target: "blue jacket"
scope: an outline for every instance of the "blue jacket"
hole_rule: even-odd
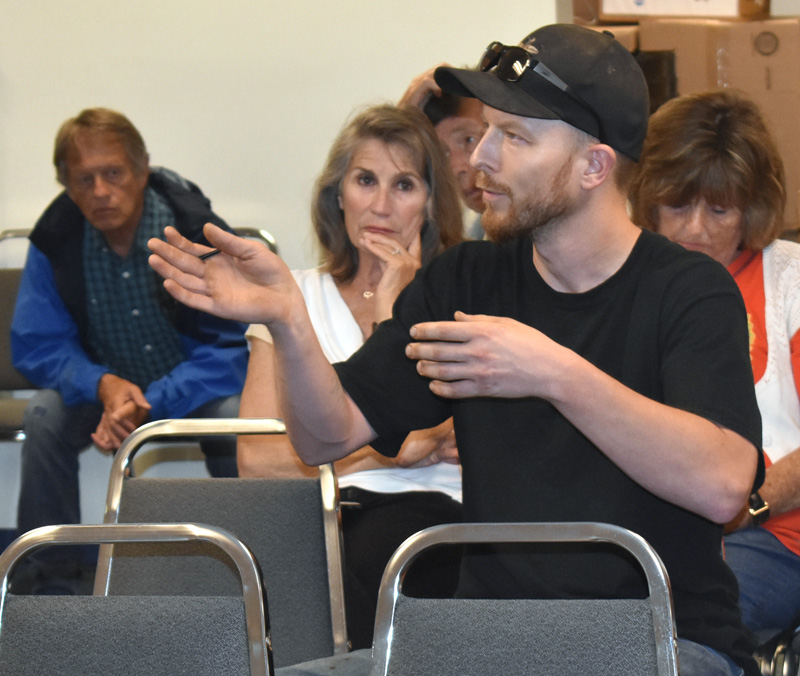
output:
[[[83,243],[84,216],[63,191],[43,213],[30,235],[31,242],[20,285],[11,331],[12,356],[15,367],[38,387],[59,390],[66,405],[97,401],[98,380],[111,369],[94,358],[86,340],[88,318],[83,267],[80,262]],[[183,306],[163,292],[158,299],[178,331],[187,358],[171,371],[148,385],[143,394],[151,405],[151,419],[180,418],[209,401],[241,392],[246,372],[248,353],[242,324],[217,318]],[[211,211],[209,201],[196,186],[165,170],[152,169],[148,185],[168,201],[175,214],[175,227],[189,239],[206,243],[202,235],[202,225],[209,221],[228,229],[224,221]]]

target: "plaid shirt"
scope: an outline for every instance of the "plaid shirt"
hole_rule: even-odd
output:
[[[148,265],[149,251],[146,244],[150,237],[161,237],[165,226],[174,224],[174,215],[167,202],[148,186],[145,192],[143,212],[132,249],[124,260],[111,250],[102,234],[87,222],[84,226],[83,262],[86,285],[89,322],[88,341],[97,358],[115,374],[134,383],[144,390],[149,383],[165,375],[186,358],[179,333],[163,312],[158,301],[158,278]]]

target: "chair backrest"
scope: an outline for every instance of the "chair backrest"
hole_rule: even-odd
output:
[[[412,676],[435,673],[439,676],[499,673],[509,676],[536,674],[612,676],[676,675],[676,640],[671,597],[666,571],[655,551],[639,536],[613,525],[584,523],[499,524],[501,523],[440,525],[421,531],[402,544],[387,566],[380,588],[373,646],[373,676],[393,675]],[[402,580],[409,567],[420,554],[433,546],[491,542],[591,542],[616,544],[631,553],[645,573],[650,591],[647,599],[426,599],[409,597],[402,593]]]
[[[106,676],[150,676],[154,674],[232,675],[267,676],[272,674],[265,593],[257,563],[247,547],[225,530],[198,524],[162,524],[90,525],[52,526],[35,529],[16,539],[0,557],[0,672],[7,676],[37,676],[50,673],[71,676],[100,673]],[[35,548],[53,544],[85,544],[135,542],[169,543],[201,540],[230,559],[239,576],[240,588],[234,596],[157,596],[20,596],[7,593],[7,577],[18,561]]]
[[[14,368],[12,361],[10,334],[16,299],[22,272],[21,268],[0,268],[0,394],[5,395],[0,397],[0,440],[22,440],[24,436],[22,430],[24,412],[28,402],[26,398],[15,398],[10,395],[15,391],[36,389],[31,383]]]
[[[249,434],[284,433],[282,421],[237,419],[157,420],[136,430],[117,452],[111,472],[105,518],[106,523],[177,521],[209,523],[227,529],[250,547],[259,562],[270,594],[271,635],[276,667],[347,652],[344,605],[341,545],[336,481],[331,466],[322,466],[319,479],[165,479],[128,476],[132,455],[148,440],[216,434]],[[172,546],[169,551],[136,545],[101,549],[94,593],[122,594],[135,593],[163,594],[184,593],[228,594],[235,581],[225,562],[201,544]],[[203,563],[186,570],[184,557],[204,553]]]
[[[29,236],[31,232],[31,228],[11,228],[0,231],[0,268],[19,268],[23,267],[26,259],[29,245]]]
[[[7,229],[0,230],[0,241],[11,239],[27,239],[31,232],[31,228],[11,228]]]
[[[13,365],[11,355],[10,332],[22,271],[20,268],[0,268],[0,325],[0,389],[5,391],[35,389],[34,385],[18,372]]]

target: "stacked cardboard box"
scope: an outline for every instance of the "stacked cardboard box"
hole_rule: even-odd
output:
[[[572,0],[573,22],[585,25],[604,24],[636,23],[648,18],[710,18],[734,20],[762,20],[770,17],[770,2],[777,6],[780,17],[792,13],[800,15],[800,0]]]
[[[573,0],[574,22],[624,35],[624,44],[630,48],[634,45],[641,64],[648,56],[669,55],[674,63],[673,83],[675,95],[728,87],[738,89],[757,102],[764,113],[777,140],[786,169],[788,197],[785,218],[786,228],[797,236],[800,232],[800,0]],[[651,92],[669,90],[648,76]],[[656,76],[664,75],[661,67]]]
[[[599,19],[604,22],[614,22],[639,21],[649,18],[677,17],[687,18],[748,19],[760,19],[767,18],[769,14],[769,0],[600,0]]]

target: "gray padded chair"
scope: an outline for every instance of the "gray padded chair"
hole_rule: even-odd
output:
[[[281,420],[270,419],[197,419],[189,420],[161,420],[142,426],[129,436],[117,452],[111,470],[104,522],[108,523],[186,521],[212,524],[227,529],[254,551],[270,594],[271,637],[276,667],[346,652],[348,648],[345,623],[341,541],[336,480],[331,466],[321,466],[319,479],[166,479],[129,476],[130,463],[136,451],[149,441],[223,434],[273,434],[286,432]],[[95,585],[95,594],[197,594],[199,589],[209,594],[228,594],[235,581],[226,562],[207,550],[202,565],[185,570],[184,557],[204,548],[200,545],[173,547],[168,553],[141,546],[101,547]]]
[[[11,354],[10,332],[18,289],[22,272],[21,268],[0,268],[0,432],[0,440],[6,441],[10,440],[19,441],[24,440],[23,425],[23,415],[28,402],[27,398],[13,396],[15,392],[37,389],[13,367]]]
[[[28,239],[31,232],[31,228],[11,228],[0,231],[0,268],[22,268],[25,262],[29,245]]]
[[[556,523],[512,524],[489,523],[441,525],[421,531],[402,544],[388,564],[381,584],[374,635],[372,676],[396,675],[409,676],[436,676],[557,674],[561,676],[677,676],[676,638],[670,589],[666,571],[658,555],[641,537],[617,526],[591,523]],[[575,542],[613,543],[627,550],[641,565],[649,586],[648,599],[527,600],[419,599],[402,594],[402,579],[415,558],[428,548],[450,543]]]
[[[265,593],[257,563],[247,547],[224,530],[201,524],[162,524],[94,525],[51,526],[35,529],[15,540],[0,557],[0,672],[6,676],[39,676],[44,673],[64,676],[144,676],[185,674],[195,676],[267,676],[272,674]],[[202,541],[229,558],[239,577],[240,589],[233,596],[155,596],[19,596],[7,593],[7,579],[17,562],[32,550],[46,545],[151,542],[158,546],[187,541]]]

